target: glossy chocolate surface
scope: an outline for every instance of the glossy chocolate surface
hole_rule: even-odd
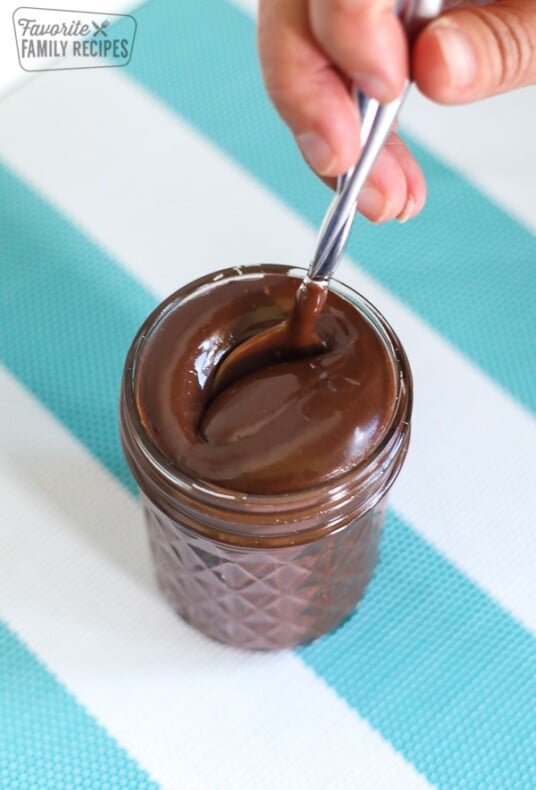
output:
[[[191,478],[213,483],[235,491],[262,494],[276,494],[303,490],[340,476],[371,454],[386,434],[395,409],[396,379],[383,339],[352,304],[330,290],[325,305],[312,298],[310,304],[316,320],[305,324],[310,337],[317,333],[324,346],[277,354],[271,350],[260,366],[245,372],[211,399],[211,383],[220,362],[230,350],[255,335],[290,318],[300,278],[269,272],[260,277],[243,276],[206,286],[169,309],[148,338],[138,362],[136,400],[145,430],[165,457]]]

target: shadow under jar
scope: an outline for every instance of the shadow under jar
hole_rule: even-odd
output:
[[[229,348],[288,315],[304,270],[274,265],[257,265],[217,272],[183,287],[158,306],[141,327],[129,351],[123,375],[120,404],[121,437],[126,458],[140,489],[158,583],[175,612],[211,638],[245,649],[281,649],[305,643],[333,629],[351,613],[362,596],[375,567],[388,490],[399,472],[408,448],[412,399],[411,372],[401,344],[379,311],[345,284],[332,281],[325,311],[317,325],[327,338],[327,351],[310,359],[284,360],[238,383],[216,397],[224,398],[214,419],[206,419],[215,405],[209,402],[210,377]],[[376,371],[369,378],[367,355],[373,346]],[[359,366],[351,376],[345,365]],[[272,388],[263,401],[268,379]]]

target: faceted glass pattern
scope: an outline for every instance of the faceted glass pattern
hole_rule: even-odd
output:
[[[334,628],[353,610],[369,581],[376,562],[380,530],[386,506],[382,503],[338,532],[299,546],[266,549],[242,548],[212,541],[191,532],[165,514],[143,495],[146,519],[159,586],[174,609],[187,621],[212,638],[239,647],[253,649],[274,649],[291,647],[308,641]]]

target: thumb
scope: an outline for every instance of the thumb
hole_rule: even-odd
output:
[[[536,82],[536,3],[529,0],[497,0],[486,7],[462,8],[450,11],[426,27],[415,43],[412,55],[413,76],[423,93],[436,101],[447,104],[462,103],[474,101]]]

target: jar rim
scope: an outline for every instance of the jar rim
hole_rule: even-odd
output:
[[[125,417],[135,440],[136,447],[159,477],[169,485],[188,496],[210,503],[212,507],[234,510],[233,505],[247,502],[249,512],[265,513],[276,510],[292,511],[303,508],[304,503],[313,499],[318,502],[334,503],[343,498],[348,487],[365,478],[381,456],[387,454],[398,431],[402,430],[402,440],[408,432],[412,406],[411,371],[407,357],[399,339],[383,315],[364,297],[349,286],[332,278],[329,288],[358,309],[379,335],[389,355],[396,381],[395,407],[386,431],[371,453],[353,467],[326,481],[302,490],[271,494],[259,494],[238,491],[192,477],[172,463],[155,444],[144,427],[136,402],[137,366],[147,340],[169,310],[173,309],[182,301],[196,295],[201,291],[238,278],[258,278],[267,273],[282,274],[303,278],[306,272],[304,268],[278,264],[256,264],[220,270],[196,279],[174,292],[155,308],[142,324],[131,345],[125,363],[121,401],[122,420]]]

